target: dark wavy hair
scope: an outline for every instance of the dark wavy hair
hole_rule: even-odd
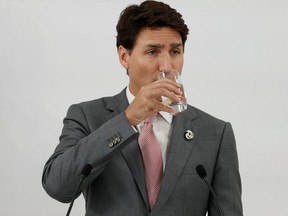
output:
[[[154,1],[145,1],[139,5],[131,5],[124,9],[120,15],[118,23],[116,27],[117,33],[117,37],[116,46],[118,47],[121,45],[127,49],[132,50],[135,44],[135,42],[139,33],[142,29],[147,27],[153,29],[157,29],[163,27],[169,27],[177,31],[181,35],[183,46],[184,47],[187,37],[189,30],[183,19],[181,14],[167,4],[162,2]]]

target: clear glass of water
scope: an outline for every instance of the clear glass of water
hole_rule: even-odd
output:
[[[168,70],[162,71],[159,73],[157,78],[158,80],[161,79],[166,78],[175,81],[176,83],[181,84],[180,90],[183,92],[183,96],[181,97],[181,101],[177,102],[173,102],[173,101],[166,97],[162,96],[162,102],[163,104],[172,108],[173,108],[174,112],[170,114],[174,115],[178,114],[186,110],[187,108],[187,102],[183,86],[179,72],[173,69],[172,70]]]

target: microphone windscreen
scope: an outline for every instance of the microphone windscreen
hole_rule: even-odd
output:
[[[201,165],[198,165],[196,168],[196,170],[198,174],[202,179],[206,177],[207,175],[205,168]]]
[[[86,164],[82,170],[81,175],[87,177],[90,173],[92,169],[92,166],[90,164]]]

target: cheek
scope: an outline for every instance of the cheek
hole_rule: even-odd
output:
[[[134,56],[130,58],[129,61],[129,67],[130,69],[135,71],[135,70],[139,71],[144,70],[141,68],[145,68],[145,65],[147,65],[144,60],[143,58],[135,56]]]
[[[133,68],[134,72],[138,74],[140,76],[144,78],[146,77],[150,77],[157,73],[158,73],[158,69],[157,64],[156,64],[152,62],[137,59],[137,63],[136,60],[133,64]]]
[[[179,59],[181,60],[176,61],[173,66],[174,69],[180,72],[182,72],[183,63],[184,63],[183,59]]]

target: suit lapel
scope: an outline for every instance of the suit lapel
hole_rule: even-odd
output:
[[[132,174],[141,194],[148,210],[149,207],[149,203],[147,193],[145,180],[144,167],[138,142],[139,141],[135,140],[133,142],[128,145],[123,149],[122,148],[122,153],[127,163]]]
[[[127,108],[129,104],[126,95],[126,88],[120,92],[120,93],[116,95],[111,98],[106,99],[106,109],[112,111],[111,114],[106,116],[105,119],[106,120],[108,120],[112,118],[122,112]]]
[[[135,140],[123,148],[121,151],[124,158],[138,187],[140,192],[147,207],[147,209],[149,208],[149,204],[147,195],[145,179],[144,168],[141,153],[138,142],[139,141]],[[107,103],[106,108],[112,111],[111,115],[107,116],[107,120],[112,118],[126,109],[129,104],[126,95],[126,87],[122,92],[115,96]]]
[[[179,115],[174,117],[172,123],[173,127],[172,132],[169,149],[168,150],[166,165],[163,180],[161,186],[160,192],[157,199],[156,204],[152,211],[150,215],[156,215],[159,210],[164,206],[176,184],[178,179],[181,174],[186,162],[190,155],[195,143],[194,139],[189,140],[185,138],[185,134],[187,130],[191,130],[193,132],[197,134],[195,127],[194,129],[191,121],[197,117],[195,112],[190,108],[183,113]]]

